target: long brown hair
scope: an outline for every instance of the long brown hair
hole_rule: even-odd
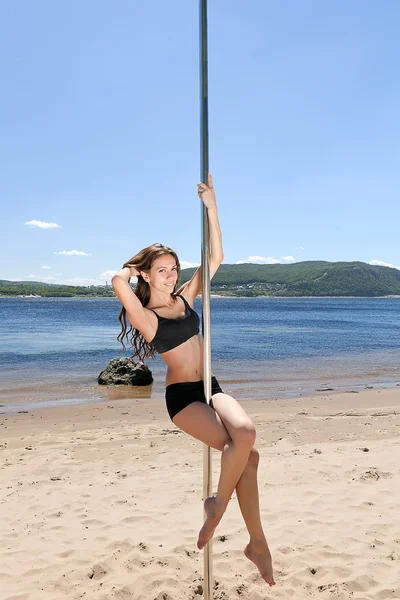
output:
[[[123,306],[118,318],[121,324],[122,329],[117,338],[125,350],[124,337],[133,350],[133,357],[138,357],[141,361],[149,357],[154,358],[156,352],[152,345],[144,339],[140,331],[127,322],[126,310]],[[150,271],[155,259],[163,255],[170,255],[175,259],[177,267],[177,281],[172,293],[175,293],[179,286],[180,268],[179,260],[175,252],[171,249],[159,243],[156,243],[143,249],[136,255],[124,263],[123,267],[134,267],[137,271],[147,273]],[[136,287],[133,291],[140,301],[145,308],[150,300],[150,285],[138,274]]]

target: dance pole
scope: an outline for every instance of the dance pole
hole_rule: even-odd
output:
[[[204,346],[203,353],[203,373],[204,391],[207,404],[210,404],[211,396],[211,346],[210,323],[210,282],[209,259],[209,232],[207,210],[202,202],[202,330]],[[200,0],[200,94],[201,116],[201,129],[200,133],[201,143],[201,181],[208,184],[209,163],[208,148],[208,71],[207,48],[207,0]],[[212,538],[204,548],[204,600],[212,600],[213,579],[212,572]],[[210,447],[204,444],[203,453],[203,499],[212,496],[212,456]]]

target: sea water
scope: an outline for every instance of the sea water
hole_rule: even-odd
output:
[[[300,393],[326,387],[396,384],[400,379],[400,298],[235,298],[211,297],[212,367],[224,389],[243,397]],[[96,385],[98,375],[112,358],[131,355],[121,353],[122,348],[116,338],[121,328],[117,319],[120,308],[119,300],[112,298],[0,298],[0,390],[30,384],[54,386],[61,382],[77,386]],[[153,396],[162,396],[165,367],[160,359],[146,361],[154,375]],[[196,300],[195,309],[201,312],[201,300]]]

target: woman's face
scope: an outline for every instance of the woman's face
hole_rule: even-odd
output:
[[[157,257],[154,261],[150,271],[145,279],[149,282],[150,286],[156,290],[163,292],[173,293],[177,280],[178,275],[176,262],[173,256],[168,254]]]

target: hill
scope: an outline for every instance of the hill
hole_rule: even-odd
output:
[[[388,267],[371,265],[361,262],[304,261],[299,263],[266,265],[250,264],[222,264],[211,283],[211,292],[229,296],[258,296],[262,295],[295,297],[304,296],[348,296],[371,297],[394,295],[400,295],[400,270]],[[111,286],[72,286],[49,284],[38,282],[12,282],[0,279],[0,296],[37,295],[47,297],[95,296],[112,297],[114,294]],[[181,274],[181,282],[188,281],[196,269],[184,269]]]
[[[0,280],[0,296],[29,296],[54,297],[72,297],[76,296],[95,297],[113,297],[114,293],[111,286],[74,286],[50,284],[39,282],[17,282],[4,280]]]
[[[211,282],[211,290],[215,293],[222,293],[227,295],[246,296],[268,295],[273,296],[355,296],[368,297],[392,295],[400,295],[400,270],[388,267],[371,265],[361,262],[304,261],[299,263],[263,265],[249,264],[240,264],[234,265],[222,264]],[[183,282],[189,280],[195,269],[184,269],[181,278]]]

